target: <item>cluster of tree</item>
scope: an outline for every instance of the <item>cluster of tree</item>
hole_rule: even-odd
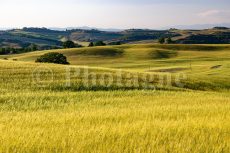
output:
[[[119,45],[123,44],[119,41],[117,42],[112,42],[107,45]]]
[[[37,51],[38,50],[38,46],[34,44],[31,44],[30,46],[22,48],[9,48],[11,47],[4,48],[0,48],[0,55],[13,54],[21,53],[33,51]]]
[[[38,58],[37,58],[35,62],[44,63],[48,63],[63,64],[69,64],[69,62],[67,60],[66,56],[62,55],[64,54],[53,52],[49,53],[47,53],[43,55]]]
[[[69,40],[64,42],[63,43],[63,48],[77,48],[84,47],[82,45],[74,43],[74,42]],[[88,47],[99,46],[106,46],[107,44],[102,41],[99,41],[95,42],[90,42],[88,46]],[[119,42],[112,42],[107,45],[121,45],[122,43],[118,41]]]
[[[47,33],[52,32],[55,30],[48,29],[44,27],[42,28],[37,28],[29,27],[25,27],[21,30],[23,31],[30,32],[38,32]],[[57,32],[58,32],[58,31],[57,30]]]
[[[32,44],[27,47],[16,48],[8,47],[0,48],[0,55],[15,54],[30,52],[32,51],[45,50],[60,49],[60,47],[56,46],[38,46],[34,44]]]
[[[64,47],[62,48],[78,48],[82,47],[82,45],[74,43],[75,42],[69,40],[64,42],[63,42],[62,46]]]
[[[22,49],[20,48],[0,48],[0,55],[4,55],[9,54],[11,53],[22,52]]]
[[[64,42],[63,43],[63,48],[77,48],[84,47],[82,45],[74,43],[74,42],[69,40]],[[99,41],[95,42],[90,42],[88,46],[88,47],[99,46],[106,46],[107,44],[102,41]],[[121,45],[121,42],[112,42],[110,43],[108,44],[110,45]]]
[[[95,42],[90,42],[89,47],[98,46],[107,46],[105,45],[107,44],[102,41],[99,41]]]
[[[224,30],[228,30],[230,28],[226,27],[215,27],[212,29]]]
[[[96,29],[69,29],[71,30],[66,29],[66,32],[71,33],[75,32],[79,32],[92,33],[101,33],[104,32]]]
[[[11,47],[4,48],[0,48],[0,55],[13,54],[24,53],[33,51],[42,50],[48,50],[64,48],[78,48],[83,47],[82,45],[75,43],[72,41],[68,40],[68,41],[63,42],[62,47],[58,46],[38,46],[34,44],[30,44],[30,45],[26,47],[16,48],[9,48]],[[102,41],[98,41],[96,42],[91,42],[89,45],[89,47],[98,46],[107,46],[105,45],[107,44]],[[107,45],[121,45],[121,42],[112,42]]]
[[[192,35],[183,39],[179,40],[177,40],[177,43],[184,44],[229,44],[230,42],[230,32],[219,32],[215,34],[202,34]]]
[[[166,38],[162,37],[158,39],[158,42],[161,44],[166,44],[164,43],[168,44],[172,44],[175,43],[171,38],[171,37]]]

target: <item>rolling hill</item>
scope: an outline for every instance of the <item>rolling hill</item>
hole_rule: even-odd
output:
[[[28,28],[8,30],[4,31],[0,31],[0,48],[14,47],[13,48],[27,47],[35,43],[41,49],[49,49],[55,47],[60,47],[63,41],[67,40],[71,40],[81,44],[86,45],[90,42],[101,41],[105,41],[106,43],[119,42],[126,44],[127,43],[152,43],[157,41],[161,37],[170,37],[176,42],[174,43],[183,44],[226,44],[230,43],[230,28],[217,27],[212,29],[198,30],[180,30],[176,29],[164,30],[132,29],[128,30],[112,32],[112,31],[86,30],[78,29],[68,30],[64,31],[52,30],[44,28]]]
[[[230,45],[173,45],[145,44],[133,45],[128,44],[117,46],[93,47],[39,51],[22,54],[14,54],[0,57],[0,141],[0,152],[66,152],[70,153],[81,152],[122,152],[126,153],[135,152],[198,152],[229,152],[230,148],[229,140],[230,122],[230,78]],[[33,62],[36,58],[45,53],[55,51],[66,55],[72,65],[45,64]]]
[[[229,77],[229,64],[230,54],[229,55],[230,45],[170,45],[148,44],[141,44],[137,45],[131,45],[111,46],[86,48],[64,49],[45,51],[39,51],[22,54],[18,54],[5,56],[0,57],[10,60],[15,60],[29,62],[34,62],[36,58],[48,52],[58,52],[64,54],[68,59],[71,65],[98,67],[116,70],[121,69],[130,72],[147,73],[152,75],[157,74],[161,74],[165,75],[170,74],[175,75],[179,73],[184,73],[189,78],[185,82],[185,88],[191,89],[208,90],[230,89],[230,83],[227,78]]]
[[[124,87],[112,86],[106,88],[106,86],[82,86],[81,81],[82,76],[76,76],[76,66],[68,66],[49,64],[38,64],[30,62],[8,61],[0,60],[0,107],[1,139],[0,152],[68,152],[72,153],[79,152],[122,152],[127,153],[139,151],[144,152],[152,151],[161,152],[188,152],[229,152],[229,125],[230,117],[229,92],[225,91],[219,92],[190,90],[174,90],[171,88],[166,91],[146,89],[128,86]],[[39,73],[41,78],[37,80],[32,74],[39,68],[49,68],[53,73],[53,79],[47,71],[43,73]],[[108,73],[109,69],[93,68],[89,70],[100,76],[104,73]],[[225,73],[214,70],[206,73],[214,73],[218,72],[220,77],[229,74],[229,65],[224,65]],[[71,68],[71,85],[66,87],[66,69]],[[126,75],[125,83],[130,82],[130,75]],[[222,81],[229,81],[227,78]],[[211,81],[209,77],[205,79]]]

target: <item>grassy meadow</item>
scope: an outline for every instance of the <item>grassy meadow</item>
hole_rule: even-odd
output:
[[[229,92],[230,86],[230,45],[170,45],[144,44],[142,45],[127,45],[59,50],[33,52],[24,54],[1,56],[0,67],[0,152],[74,152],[111,152],[115,153],[122,152],[150,152],[163,153],[167,152],[200,153],[230,153],[230,96]],[[66,55],[71,65],[67,66],[62,65],[34,63],[35,58],[47,52],[60,52]],[[187,77],[178,77],[182,74]],[[87,71],[88,75],[84,76]]]

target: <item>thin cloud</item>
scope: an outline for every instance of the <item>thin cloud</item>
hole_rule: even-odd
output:
[[[207,10],[209,11],[205,11],[197,14],[199,15],[198,16],[202,17],[206,17],[221,16],[230,16],[230,11],[224,10]]]

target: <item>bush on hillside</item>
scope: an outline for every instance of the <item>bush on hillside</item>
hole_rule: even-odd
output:
[[[94,45],[93,41],[92,43],[91,41],[88,46],[89,47],[93,47]]]
[[[90,42],[88,46],[88,47],[99,46],[107,46],[105,45],[107,44],[102,41],[98,41],[96,42]]]
[[[65,56],[62,54],[53,52],[51,53],[47,53],[38,58],[37,58],[36,62],[43,63],[48,63],[63,64],[69,64],[69,62],[67,60],[66,56]]]
[[[94,46],[106,46],[106,44],[102,41],[98,41],[94,43]]]
[[[119,41],[117,42],[112,42],[107,45],[119,45],[123,44]]]
[[[163,37],[159,38],[158,42],[161,44],[164,44],[165,43],[165,39],[166,38]]]
[[[170,37],[166,39],[167,44],[173,44],[175,42],[170,38],[172,37]]]
[[[63,42],[63,48],[75,48],[76,47],[74,42],[72,41],[68,41],[70,40]]]

